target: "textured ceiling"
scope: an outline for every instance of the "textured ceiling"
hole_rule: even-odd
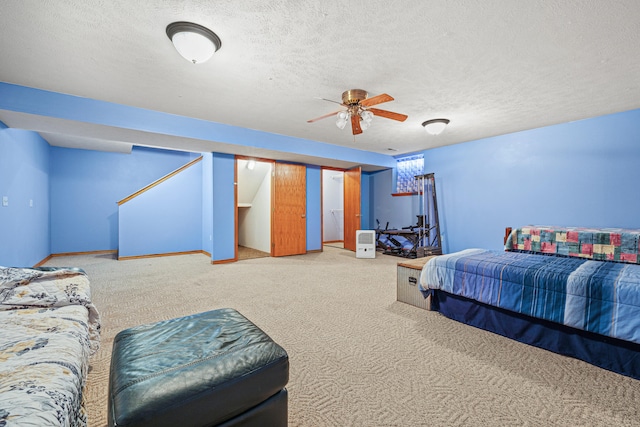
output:
[[[56,0],[8,0],[0,7],[0,81],[186,116],[268,132],[387,154],[405,153],[564,122],[640,108],[640,2],[636,0],[546,0],[534,1],[476,0],[386,0],[258,1]],[[339,100],[342,91],[353,88],[367,89],[371,96],[386,92],[396,99],[377,107],[409,115],[404,123],[376,117],[368,130],[354,138],[348,128],[339,131],[332,117],[309,125],[306,121],[338,109],[337,105],[317,98]],[[222,47],[208,63],[192,65],[178,55],[164,32],[169,23],[182,20],[195,22],[214,30],[222,40]],[[73,124],[39,129],[45,135],[58,131],[57,143],[67,135],[76,147],[87,134],[86,122],[75,132]],[[442,116],[451,120],[449,127],[439,136],[426,135],[421,126],[422,121]],[[37,129],[37,116],[31,122],[23,117],[19,126]],[[135,142],[123,133],[118,136],[121,143]],[[0,115],[12,128],[12,114]]]

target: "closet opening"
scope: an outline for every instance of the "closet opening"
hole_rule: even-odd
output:
[[[322,195],[323,217],[323,245],[344,248],[344,171],[340,170],[326,169],[322,169]]]
[[[269,257],[271,250],[271,182],[273,162],[238,157],[236,162],[237,180],[237,232],[238,260]]]

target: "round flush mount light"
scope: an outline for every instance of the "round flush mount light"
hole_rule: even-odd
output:
[[[432,135],[437,135],[441,133],[449,123],[451,121],[448,119],[441,118],[437,119],[428,120],[422,123],[422,125],[426,131],[428,133]]]
[[[189,61],[195,64],[199,64],[207,61],[215,52],[221,48],[221,40],[214,32],[203,26],[193,23],[180,21],[169,24],[166,29],[166,33],[180,55]]]

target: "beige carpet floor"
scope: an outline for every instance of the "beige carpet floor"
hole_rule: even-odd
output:
[[[449,320],[435,312],[430,312],[396,301],[396,257],[380,255],[375,259],[355,259],[353,252],[325,246],[324,252],[291,257],[254,259],[231,264],[211,265],[205,255],[196,255],[117,261],[111,255],[79,256],[52,259],[47,265],[83,267],[91,277],[93,298],[102,316],[102,347],[93,358],[86,396],[91,426],[106,426],[107,389],[111,346],[116,333],[126,327],[223,307],[232,307],[244,314],[287,350],[290,356],[289,425],[297,426],[640,426],[640,382],[581,362],[532,347]]]
[[[243,246],[238,246],[238,261],[249,259],[253,259],[266,257],[270,257],[270,253],[264,252],[256,249]]]

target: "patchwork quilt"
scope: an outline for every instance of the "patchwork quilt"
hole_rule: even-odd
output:
[[[38,426],[49,425],[72,426],[87,426],[87,419],[83,399],[89,365],[89,356],[98,350],[100,328],[99,315],[90,298],[89,280],[82,271],[70,269],[60,269],[52,271],[41,271],[33,269],[0,268],[0,426]]]
[[[437,289],[511,311],[631,342],[640,343],[640,265],[623,263],[596,261],[583,258],[556,256],[516,252],[502,252],[479,249],[468,249],[457,253],[434,257],[425,264],[420,276],[420,289],[427,294],[432,289]]]
[[[577,257],[588,259],[624,262],[640,264],[640,230],[635,229],[609,228],[590,228],[539,226],[527,226],[513,229],[505,244],[505,249],[512,251],[521,251]]]

